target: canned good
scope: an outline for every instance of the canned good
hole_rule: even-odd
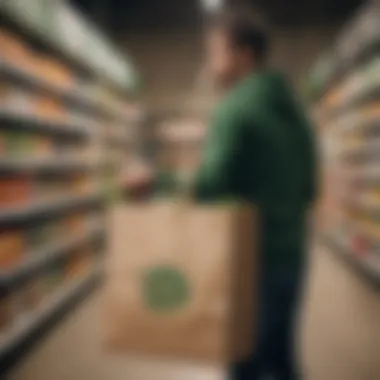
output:
[[[2,177],[0,180],[0,206],[18,206],[22,205],[31,201],[33,192],[33,181],[27,176],[20,176],[16,177]]]
[[[35,141],[35,137],[29,133],[21,132],[7,131],[3,131],[2,136],[3,155],[14,157],[23,157],[32,155],[34,148],[33,148]]]
[[[22,231],[0,231],[0,269],[3,270],[11,268],[21,260],[25,252],[25,240]]]
[[[35,311],[42,303],[46,294],[45,284],[43,282],[41,278],[36,278],[26,283],[23,288],[23,308],[26,313]]]

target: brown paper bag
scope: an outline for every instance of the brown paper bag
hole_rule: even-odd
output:
[[[111,214],[110,252],[104,298],[105,335],[108,347],[115,351],[142,354],[222,362],[241,359],[253,350],[257,272],[255,212],[246,207],[222,206],[183,206],[167,203],[152,203],[152,204],[115,207]]]

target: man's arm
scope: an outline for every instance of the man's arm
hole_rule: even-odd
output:
[[[240,152],[243,135],[243,125],[241,116],[238,112],[227,109],[220,110],[217,114],[210,128],[209,134],[205,144],[200,166],[197,173],[193,190],[193,194],[196,199],[202,201],[211,201],[225,197],[234,196],[237,163]]]

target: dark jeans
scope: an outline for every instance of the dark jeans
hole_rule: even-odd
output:
[[[230,369],[230,380],[258,380],[267,376],[272,376],[277,380],[299,380],[300,377],[296,368],[294,346],[294,318],[298,309],[299,299],[302,291],[303,275],[304,269],[281,269],[264,274],[261,286],[259,306],[259,314],[258,339],[255,351],[252,357],[243,362],[232,365]]]

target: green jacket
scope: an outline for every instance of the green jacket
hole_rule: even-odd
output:
[[[307,212],[316,195],[316,156],[313,133],[288,84],[281,74],[270,70],[250,75],[229,92],[216,110],[206,143],[202,164],[198,173],[195,186],[195,195],[198,200],[207,202],[226,197],[233,197],[255,203],[259,208],[262,228],[261,247],[263,264],[269,268],[301,265],[305,255],[305,246],[307,230]]]

